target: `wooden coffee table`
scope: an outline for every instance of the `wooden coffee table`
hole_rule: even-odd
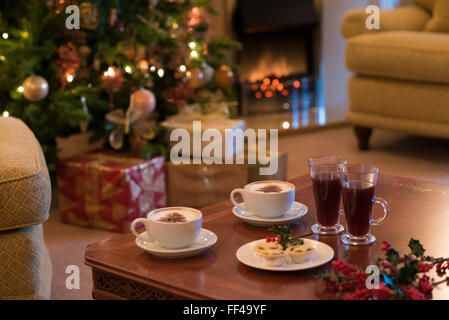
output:
[[[92,267],[93,279],[93,297],[97,299],[285,299],[324,299],[333,298],[314,281],[313,275],[330,269],[330,263],[312,270],[292,272],[274,272],[258,270],[245,266],[236,259],[236,250],[246,243],[272,235],[266,228],[251,226],[241,221],[233,215],[231,201],[225,201],[202,209],[204,217],[203,226],[218,235],[218,243],[207,252],[195,257],[175,260],[166,260],[154,257],[137,247],[135,243],[135,237],[131,234],[118,235],[88,246],[85,257],[86,264]],[[338,236],[315,237],[308,236],[329,244],[334,250],[336,258],[342,258],[346,252],[348,261],[364,268],[383,255],[381,248],[382,239],[386,239],[397,249],[405,251],[411,237],[419,239],[426,249],[426,253],[435,257],[448,256],[449,250],[449,187],[410,179],[384,175],[380,175],[376,193],[390,202],[391,214],[385,224],[371,229],[377,240],[374,245],[362,247],[348,247],[341,243]],[[309,176],[303,176],[290,181],[296,185],[296,200],[309,206],[309,213],[292,227],[293,235],[302,235],[310,233],[310,226],[314,223],[315,215],[311,182]],[[449,287],[443,284],[434,289],[433,299],[449,299]],[[374,216],[381,215],[381,209],[375,205]]]

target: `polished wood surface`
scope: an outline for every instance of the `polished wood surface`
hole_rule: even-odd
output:
[[[135,243],[135,237],[131,234],[120,235],[89,245],[86,252],[86,264],[93,268],[94,280],[93,296],[99,298],[118,296],[116,298],[161,298],[174,299],[178,298],[201,299],[319,299],[336,298],[324,291],[321,284],[314,282],[313,275],[330,269],[330,263],[312,270],[292,272],[273,272],[254,269],[241,264],[235,256],[237,248],[249,242],[272,235],[266,228],[251,226],[237,219],[231,212],[232,206],[228,200],[203,209],[203,227],[213,231],[218,235],[218,243],[207,252],[195,257],[175,260],[167,260],[154,257],[137,247]],[[364,268],[384,255],[380,248],[382,240],[386,239],[398,250],[405,251],[411,237],[419,239],[426,249],[426,253],[436,257],[449,256],[449,187],[415,180],[384,175],[380,175],[375,195],[385,198],[390,203],[391,214],[382,226],[373,226],[371,230],[378,240],[373,245],[361,247],[349,247],[340,242],[338,235],[322,237],[308,236],[328,244],[334,249],[336,258],[342,258],[346,253],[348,261]],[[291,180],[296,186],[296,200],[308,205],[309,213],[292,226],[293,235],[301,235],[308,234],[315,218],[311,180],[307,175]],[[449,299],[449,288],[444,284],[434,289],[433,299]],[[375,206],[374,217],[382,214],[381,206]]]

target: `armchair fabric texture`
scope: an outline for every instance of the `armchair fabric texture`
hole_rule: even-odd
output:
[[[9,300],[48,299],[50,298],[52,267],[48,252],[43,240],[42,224],[13,230],[5,231],[0,233],[0,298]]]
[[[368,15],[362,9],[354,9],[347,13],[342,22],[342,33],[347,38],[346,63],[349,70],[354,72],[348,83],[349,99],[349,111],[346,119],[356,127],[360,148],[364,149],[368,148],[367,141],[362,142],[363,139],[368,139],[372,128],[380,128],[397,130],[419,135],[443,138],[449,138],[449,34],[425,31],[438,12],[437,1],[415,0],[416,6],[402,7],[391,10],[380,10],[380,30],[372,31],[365,29],[364,22]]]
[[[0,117],[0,259],[0,299],[50,299],[52,268],[48,252],[43,239],[42,224],[48,219],[51,200],[51,190],[50,179],[44,157],[40,146],[34,135],[21,120],[11,117]]]
[[[50,179],[44,157],[40,146],[33,134],[22,121],[14,118],[2,118],[0,120],[0,160],[0,231],[13,229],[41,223],[47,220],[49,212],[51,199],[51,190]]]

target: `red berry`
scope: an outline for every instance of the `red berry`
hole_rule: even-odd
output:
[[[383,239],[382,244],[381,250],[385,251],[389,251],[391,249],[391,245],[385,240],[384,241]]]
[[[425,272],[423,273],[427,272],[432,269],[433,265],[429,263],[419,262],[418,272]]]
[[[267,237],[266,240],[266,242],[271,242],[271,238],[269,237]]]

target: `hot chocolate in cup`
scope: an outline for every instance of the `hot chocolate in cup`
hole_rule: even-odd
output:
[[[184,207],[169,207],[165,208],[157,209],[148,213],[147,218],[141,218],[134,220],[131,226],[131,230],[136,237],[148,242],[156,242],[163,247],[170,249],[178,249],[186,247],[192,244],[198,237],[202,227],[202,215],[200,211],[192,208]],[[147,232],[144,234],[139,234],[135,229],[137,223],[144,223]]]
[[[261,217],[268,218],[276,218],[285,214],[291,207],[295,199],[295,186],[292,184],[284,181],[268,180],[259,181],[248,184],[242,189],[236,189],[232,191],[230,197],[233,204],[242,210],[253,213]],[[237,203],[234,198],[237,193],[241,194],[243,198],[243,203]]]

